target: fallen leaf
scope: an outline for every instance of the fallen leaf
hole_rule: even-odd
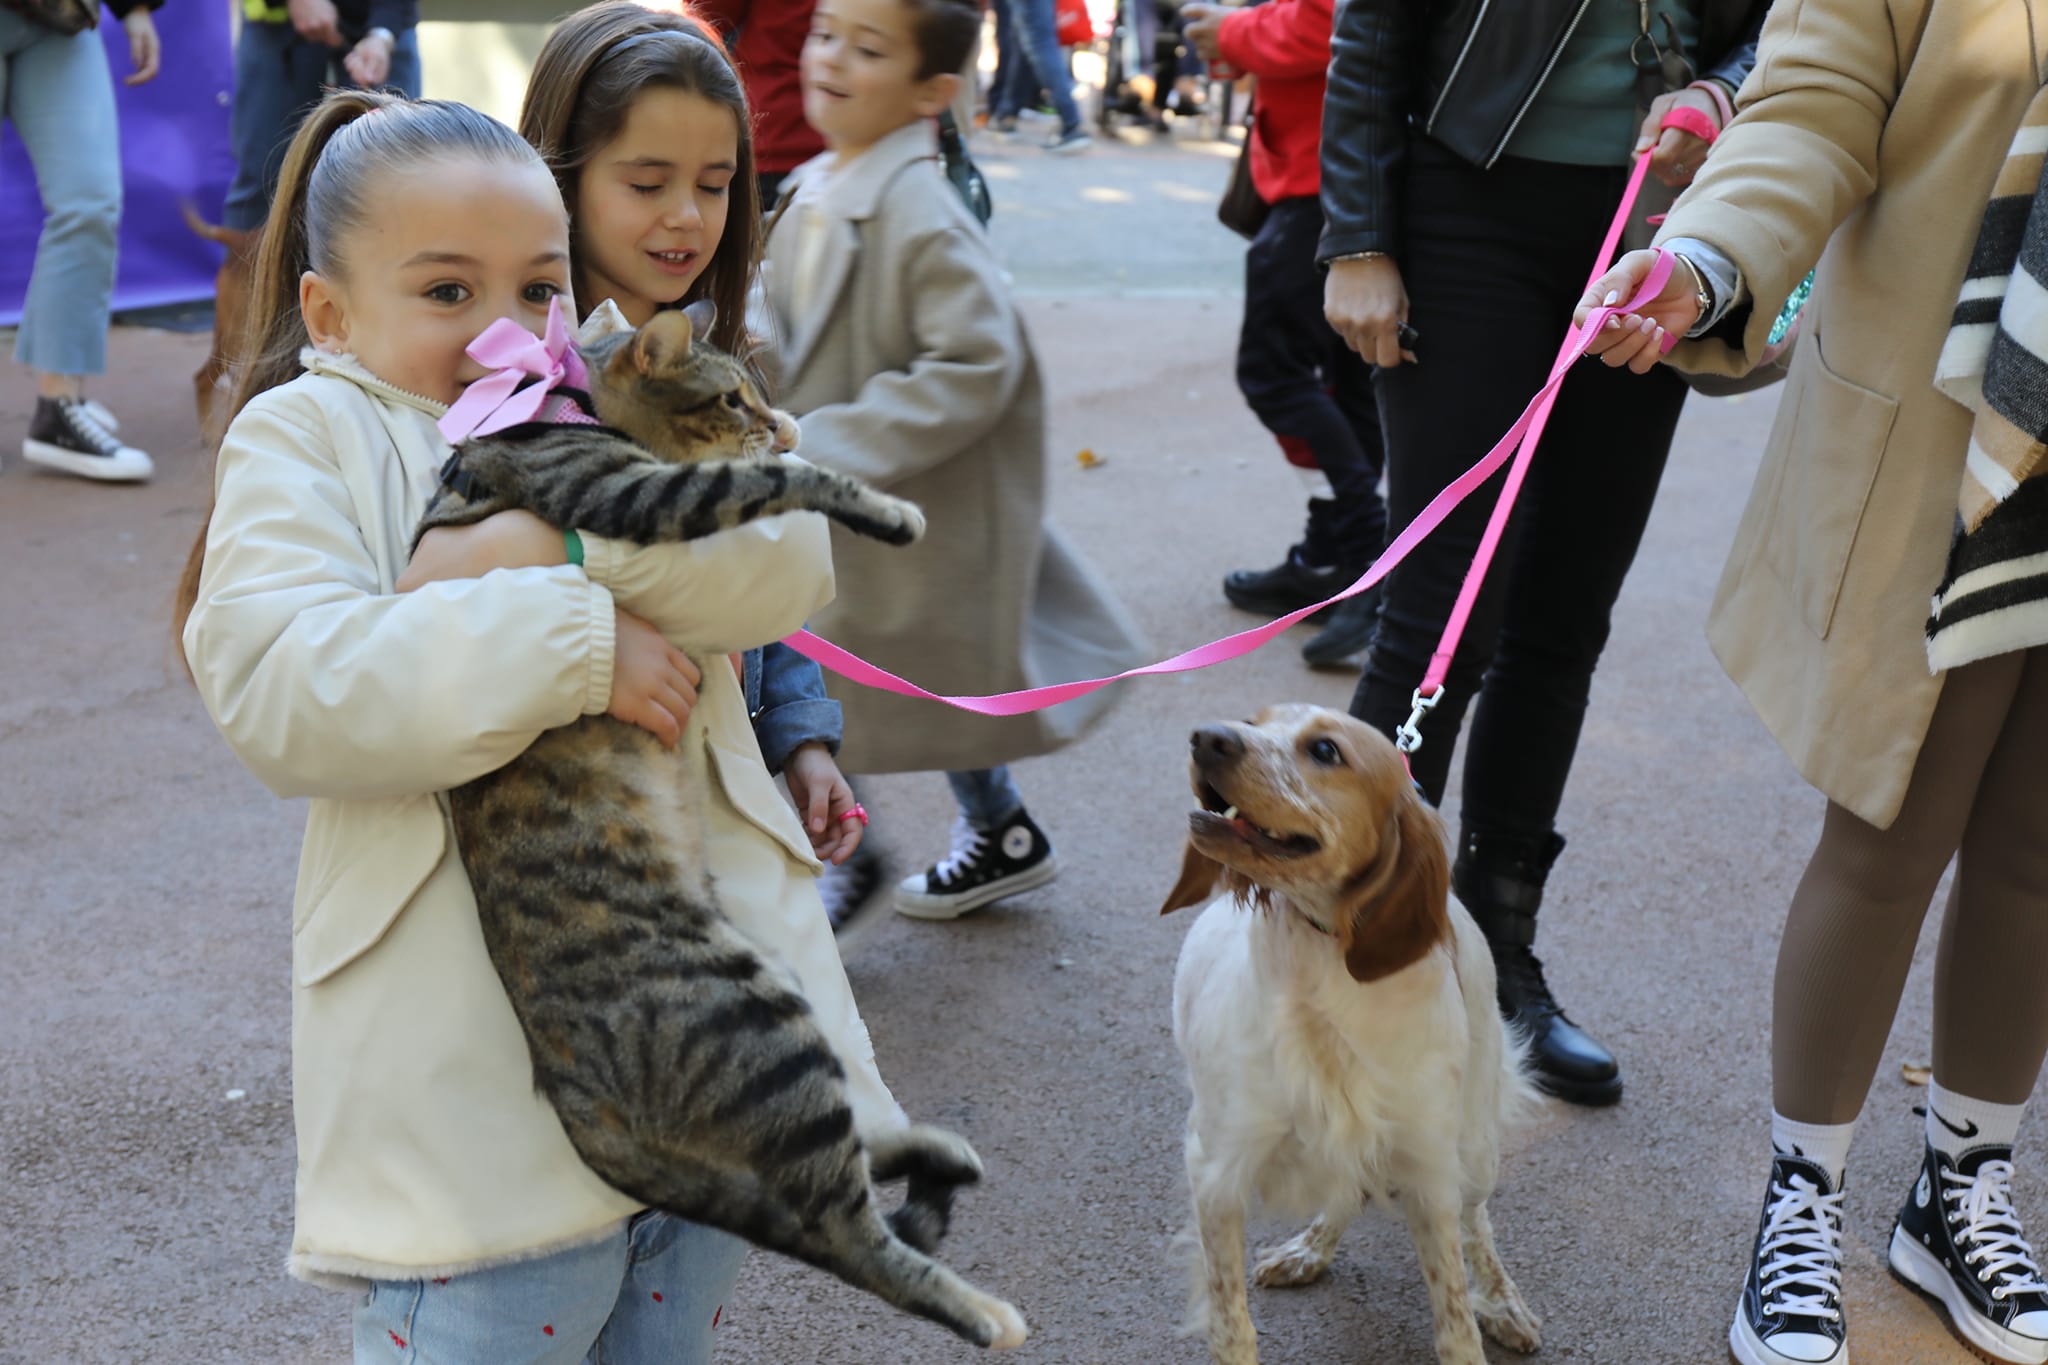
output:
[[[1105,458],[1097,455],[1092,449],[1084,448],[1077,453],[1077,462],[1083,469],[1096,468],[1106,463]]]
[[[1906,1084],[1916,1086],[1928,1086],[1931,1081],[1931,1064],[1908,1062],[1902,1065],[1902,1078]]]

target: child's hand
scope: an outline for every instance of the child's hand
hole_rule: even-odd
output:
[[[608,715],[647,730],[671,748],[675,747],[697,701],[701,672],[695,664],[667,641],[651,624],[624,609],[615,608],[615,656]]]
[[[854,795],[825,743],[814,741],[797,746],[785,762],[783,775],[797,804],[815,855],[823,862],[842,864],[857,850],[866,828],[863,820],[841,818],[855,807]]]
[[[564,534],[534,514],[523,510],[506,510],[466,526],[438,527],[426,532],[396,586],[398,592],[410,592],[429,582],[478,578],[496,568],[549,567],[568,562]]]

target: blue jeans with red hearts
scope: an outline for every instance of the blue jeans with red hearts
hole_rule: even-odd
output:
[[[354,1313],[354,1365],[708,1365],[715,1328],[722,1319],[748,1245],[729,1234],[651,1210],[637,1215],[603,1240],[547,1255],[443,1279],[374,1282]]]

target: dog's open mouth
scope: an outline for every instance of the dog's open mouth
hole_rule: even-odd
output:
[[[1196,793],[1203,809],[1190,814],[1190,833],[1227,834],[1269,858],[1282,859],[1303,857],[1318,851],[1321,846],[1319,841],[1308,835],[1283,833],[1256,824],[1241,814],[1236,804],[1230,802],[1210,784],[1203,782],[1196,785]]]

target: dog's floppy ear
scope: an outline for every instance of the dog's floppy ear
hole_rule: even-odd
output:
[[[1225,873],[1222,865],[1196,849],[1190,840],[1185,847],[1183,864],[1179,879],[1166,898],[1160,912],[1163,916],[1179,909],[1204,903],[1213,897]]]
[[[1448,912],[1449,868],[1441,821],[1420,797],[1405,791],[1397,798],[1375,861],[1355,878],[1357,898],[1340,913],[1336,932],[1343,945],[1347,970],[1359,982],[1373,982],[1413,964],[1451,934]]]

